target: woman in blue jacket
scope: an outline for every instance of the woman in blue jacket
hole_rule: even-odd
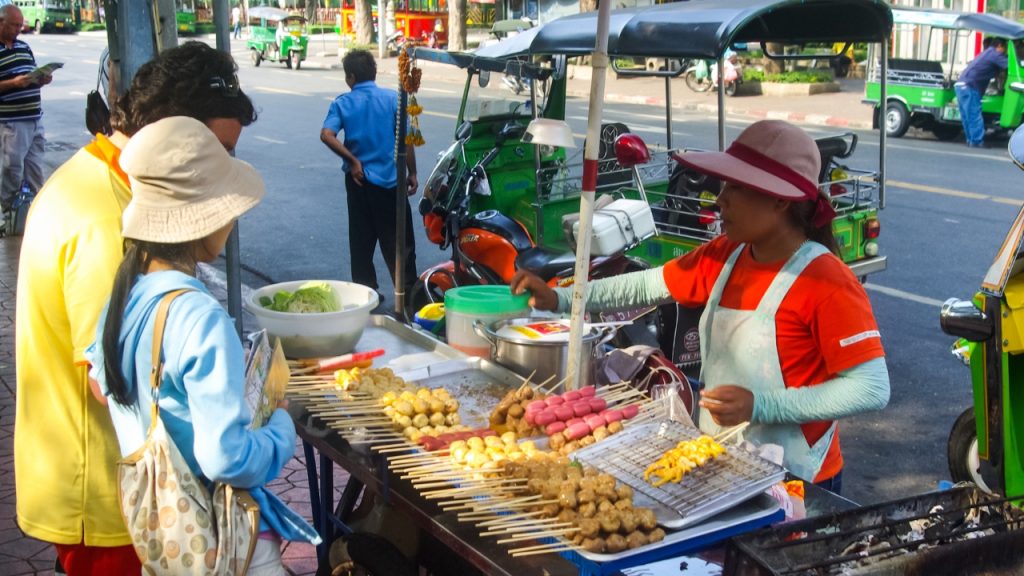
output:
[[[197,263],[213,261],[222,250],[236,219],[258,203],[264,193],[263,181],[251,165],[231,157],[211,130],[197,120],[174,116],[149,125],[133,136],[121,154],[120,163],[130,180],[133,196],[123,215],[123,235],[126,240],[126,252],[115,279],[107,314],[98,324],[97,341],[87,352],[95,391],[108,404],[123,455],[132,454],[144,443],[150,424],[151,393],[147,384],[152,362],[152,343],[157,305],[165,294],[180,289],[190,290],[175,299],[168,313],[163,342],[164,369],[158,402],[165,427],[192,471],[201,478],[250,490],[261,509],[261,532],[248,575],[284,575],[280,554],[280,539],[320,542],[314,530],[265,487],[294,455],[295,428],[283,402],[261,428],[252,429],[252,415],[244,396],[244,352],[230,316],[194,275]]]

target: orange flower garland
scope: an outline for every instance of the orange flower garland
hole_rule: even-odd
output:
[[[418,102],[415,95],[421,84],[422,70],[416,67],[414,62],[409,56],[406,50],[400,50],[398,67],[400,83],[404,91],[410,95],[410,100],[406,110],[410,117],[409,129],[404,141],[407,145],[422,146],[425,142],[419,123],[419,116],[424,109]]]

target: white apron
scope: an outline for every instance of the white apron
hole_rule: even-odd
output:
[[[699,325],[703,364],[701,378],[708,390],[724,385],[738,385],[755,392],[784,389],[785,385],[779,361],[776,334],[776,312],[794,282],[810,262],[829,251],[819,243],[807,240],[785,264],[774,279],[754,311],[736,310],[720,307],[721,297],[738,258],[747,245],[741,245],[731,254],[714,286]],[[784,450],[784,466],[797,476],[808,481],[813,481],[821,467],[836,430],[834,421],[828,432],[812,445],[808,444],[799,424],[751,424],[744,432],[745,438],[757,445],[769,443],[782,446]],[[702,409],[699,418],[700,428],[707,434],[715,435],[722,428],[714,423],[708,411]]]

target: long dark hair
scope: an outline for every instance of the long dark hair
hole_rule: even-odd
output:
[[[812,224],[818,203],[811,201],[802,201],[800,202],[791,202],[788,212],[792,224],[804,232],[807,238],[823,245],[836,256],[840,255],[839,248],[834,236],[831,221],[823,226],[817,228]]]
[[[194,270],[196,265],[195,250],[196,241],[173,244],[149,242],[126,239],[124,256],[115,276],[102,338],[102,345],[107,388],[116,403],[126,407],[133,407],[138,390],[130,390],[126,380],[121,370],[121,356],[125,351],[121,350],[119,340],[129,295],[139,276],[145,273],[151,263],[155,260],[164,261],[182,270]],[[139,386],[146,384],[140,381]]]

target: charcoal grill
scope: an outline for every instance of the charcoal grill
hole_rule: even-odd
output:
[[[817,576],[837,575],[866,576],[917,575],[923,576],[1024,575],[1024,513],[1004,499],[992,497],[971,486],[962,486],[950,490],[925,494],[872,506],[785,524],[734,538],[729,546],[723,575],[728,576]]]
[[[638,492],[676,512],[680,518],[669,521],[659,518],[659,522],[669,528],[677,529],[694,524],[706,518],[735,506],[757,495],[783,478],[786,472],[782,467],[736,447],[728,447],[725,454],[686,474],[680,483],[668,483],[656,488],[643,479],[643,474],[647,467],[682,440],[693,440],[702,434],[698,429],[675,422],[663,422],[631,427],[596,444],[577,451],[576,456],[580,461],[612,475]]]

